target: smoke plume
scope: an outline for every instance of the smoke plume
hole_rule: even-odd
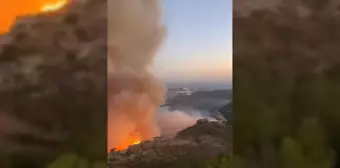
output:
[[[159,8],[159,2],[156,0],[116,0],[112,1],[108,1],[109,10],[108,11],[108,43],[109,47],[108,52],[109,56],[108,97],[108,149],[117,148],[125,148],[137,140],[144,140],[159,135],[155,112],[158,107],[164,100],[164,89],[162,83],[153,76],[148,70],[149,65],[151,64],[158,48],[162,41],[165,30],[161,22],[161,14]]]
[[[172,136],[174,135],[185,128],[189,127],[195,124],[198,119],[200,119],[204,118],[204,116],[198,113],[193,114],[189,114],[181,111],[169,111],[166,109],[161,109],[157,114],[157,118],[158,126],[160,130],[160,134],[163,136]]]
[[[157,113],[158,108],[164,101],[165,93],[165,89],[160,81],[153,76],[148,70],[149,66],[152,62],[161,43],[165,34],[165,29],[161,21],[161,13],[158,0],[114,0],[108,2],[109,7],[108,20],[108,42],[109,46],[108,79],[108,108],[109,112],[108,117],[108,151],[113,148],[120,149],[124,149],[138,141],[143,140],[147,140],[160,135],[172,135],[185,128],[194,124],[202,116],[193,116],[178,111],[174,112],[165,111]]]

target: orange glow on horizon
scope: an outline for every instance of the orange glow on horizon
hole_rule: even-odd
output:
[[[8,0],[0,2],[0,33],[4,33],[9,31],[10,28],[15,21],[17,17],[21,16],[38,14],[43,12],[47,12],[54,11],[60,9],[65,6],[68,2],[68,0]]]

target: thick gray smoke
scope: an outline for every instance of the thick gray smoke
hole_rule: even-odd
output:
[[[186,113],[181,111],[170,111],[166,109],[160,109],[157,114],[157,118],[158,126],[160,130],[160,134],[163,136],[172,136],[174,135],[185,128],[189,127],[195,124],[198,119],[204,118],[205,117],[201,114],[197,112],[193,114]]]
[[[151,64],[158,48],[162,41],[164,34],[164,28],[161,22],[161,16],[159,8],[159,2],[155,0],[115,0],[113,1],[108,1],[108,19],[109,69],[109,84],[108,107],[109,111],[108,118],[108,149],[115,148],[121,149],[125,148],[137,139],[149,139],[159,134],[159,132],[155,118],[155,110],[164,100],[164,90],[163,86],[148,70],[149,65]]]
[[[161,21],[162,17],[158,0],[113,0],[108,2],[108,30],[109,58],[108,72],[109,85],[108,98],[108,107],[109,111],[108,118],[108,150],[113,148],[124,149],[136,141],[149,139],[160,135],[161,129],[167,129],[164,132],[169,134],[174,132],[170,125],[174,125],[182,119],[174,119],[182,116],[177,113],[163,113],[159,115],[156,112],[159,106],[164,102],[165,90],[161,82],[152,75],[148,70],[164,37],[165,33],[165,29]],[[188,116],[184,117],[182,124],[176,126],[176,131],[181,128],[193,125],[195,121],[192,119],[188,120]],[[165,125],[159,127],[159,123]],[[163,121],[158,123],[157,119]]]

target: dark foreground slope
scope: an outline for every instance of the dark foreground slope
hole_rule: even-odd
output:
[[[179,132],[175,137],[159,137],[149,141],[145,141],[137,145],[131,146],[126,150],[122,151],[116,151],[113,149],[109,154],[109,168],[158,168],[160,167],[165,168],[169,167],[169,168],[185,166],[187,167],[194,166],[195,168],[204,167],[206,162],[214,158],[220,154],[228,155],[231,150],[231,134],[232,136],[231,130],[227,125],[220,122],[211,122],[204,120],[198,120],[196,124]]]
[[[106,88],[106,2],[101,0],[89,1],[85,4],[73,4],[67,8],[57,12],[19,18],[11,31],[0,37],[0,121],[5,131],[0,131],[0,150],[13,161],[12,167],[40,167],[61,153],[72,151],[93,158],[104,158],[106,149]],[[90,147],[94,144],[101,144],[101,146]]]

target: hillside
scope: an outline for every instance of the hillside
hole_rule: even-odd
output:
[[[201,118],[196,124],[181,131],[175,137],[157,137],[152,140],[142,142],[139,144],[131,146],[127,149],[122,151],[111,150],[109,154],[109,168],[157,168],[161,167],[165,168],[183,164],[183,165],[190,166],[197,164],[204,167],[204,165],[199,163],[204,163],[220,154],[229,154],[231,151],[231,147],[232,133],[230,128],[223,123],[210,121]]]
[[[232,102],[231,102],[227,104],[217,110],[220,114],[221,113],[222,116],[229,120],[233,119],[232,118]]]

